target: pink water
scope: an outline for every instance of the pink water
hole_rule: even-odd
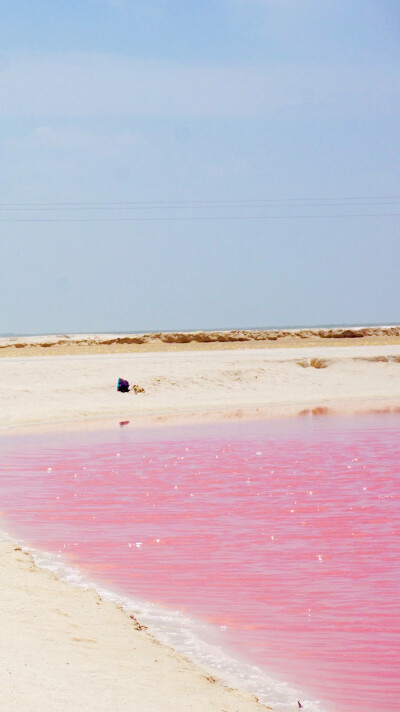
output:
[[[321,700],[321,707],[342,712],[397,712],[400,708],[400,628],[399,605],[400,583],[400,418],[399,414],[348,418],[310,418],[283,421],[141,431],[128,426],[95,433],[3,437],[0,441],[0,508],[10,531],[36,547],[63,553],[63,558],[114,590],[197,616],[219,628],[224,645],[233,652],[307,691],[308,697]]]

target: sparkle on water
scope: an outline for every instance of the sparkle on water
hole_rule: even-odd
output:
[[[109,588],[202,619],[216,627],[227,650],[307,691],[325,707],[340,712],[398,712],[400,701],[400,620],[399,613],[400,555],[400,415],[390,414],[349,418],[302,418],[284,421],[145,430],[117,427],[97,432],[8,436],[1,438],[0,492],[3,514],[9,530],[33,546],[62,554],[63,558]]]

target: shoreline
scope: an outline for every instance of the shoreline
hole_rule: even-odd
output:
[[[400,340],[386,344],[355,345],[353,338],[344,348],[337,340],[334,346],[311,346],[307,339],[299,346],[280,348],[224,348],[174,352],[116,353],[64,354],[40,356],[4,357],[0,358],[0,436],[73,428],[101,428],[118,418],[140,428],[217,421],[301,416],[306,417],[400,409]],[[165,644],[158,642],[114,603],[106,601],[89,589],[78,589],[35,564],[31,555],[13,542],[0,540],[0,608],[4,625],[0,654],[4,663],[0,678],[8,712],[40,712],[45,698],[49,712],[131,710],[133,698],[137,712],[220,712],[258,712],[271,708],[258,702],[251,693],[233,690]],[[117,394],[116,381],[120,374],[145,387],[145,394]]]
[[[68,712],[72,710],[130,712],[133,706],[139,712],[157,711],[180,712],[224,709],[228,712],[261,712],[274,709],[260,702],[252,692],[234,688],[164,642],[160,642],[137,617],[133,600],[129,605],[110,599],[110,595],[94,584],[85,583],[84,576],[80,582],[71,583],[43,563],[36,563],[36,555],[41,559],[48,557],[9,538],[0,538],[0,607],[4,618],[0,657],[4,663],[0,670],[0,682],[7,712],[38,712],[43,709],[44,699],[48,712]]]
[[[64,561],[61,555],[28,545],[22,538],[0,530],[0,586],[2,582],[2,571],[5,556],[16,556],[19,563],[26,564],[29,572],[36,574],[32,596],[35,600],[37,585],[41,587],[41,599],[49,594],[48,585],[55,581],[64,587],[65,597],[70,591],[77,605],[70,628],[85,628],[86,622],[81,615],[85,594],[91,594],[91,606],[96,598],[96,605],[104,604],[116,610],[121,614],[118,628],[114,631],[116,638],[128,630],[135,636],[139,630],[141,640],[132,640],[138,655],[147,654],[143,639],[148,643],[150,660],[146,683],[152,685],[165,660],[163,656],[171,658],[181,673],[183,665],[188,677],[186,681],[178,679],[178,685],[172,691],[176,700],[183,693],[182,706],[172,706],[164,702],[154,711],[172,712],[189,709],[195,712],[208,711],[223,712],[278,712],[290,712],[299,698],[307,702],[306,709],[310,712],[326,712],[306,689],[294,686],[275,672],[266,670],[247,660],[243,659],[225,646],[222,636],[214,625],[195,617],[188,617],[185,612],[142,599],[129,596],[110,588],[101,581],[90,577],[90,572]],[[201,678],[201,696],[198,701],[196,692],[193,700],[190,692],[193,674]],[[53,592],[47,603],[51,606],[61,604]],[[135,705],[135,710],[147,712],[149,708]],[[103,651],[104,663],[108,664],[109,652]],[[0,609],[3,609],[4,598],[0,591]],[[123,706],[116,709],[130,712],[132,708]],[[61,648],[68,641],[61,639]],[[92,711],[104,708],[95,706]],[[2,646],[0,642],[0,658],[2,655]],[[203,685],[203,679],[211,686]],[[161,664],[155,667],[152,662]],[[92,710],[90,706],[84,710]]]
[[[134,417],[132,420],[119,422],[119,426],[127,426],[137,429],[147,429],[202,425],[207,424],[231,423],[249,421],[272,420],[303,417],[350,417],[377,414],[400,413],[400,396],[396,395],[391,398],[359,399],[350,401],[346,399],[340,400],[324,401],[323,403],[309,402],[288,404],[265,407],[260,406],[252,409],[199,411],[192,410],[172,412],[161,415],[155,412]],[[0,426],[0,436],[15,436],[45,433],[53,433],[71,431],[83,431],[104,430],[116,426],[116,418],[109,416],[97,416],[83,419],[62,420],[33,423],[20,423]]]

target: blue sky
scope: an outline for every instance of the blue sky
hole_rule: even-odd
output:
[[[252,327],[256,326],[399,321],[400,195],[398,134],[399,114],[400,5],[393,0],[215,0],[211,2],[107,0],[16,1],[0,4],[3,28],[0,58],[0,332],[28,333]]]

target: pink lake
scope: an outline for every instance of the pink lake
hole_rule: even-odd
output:
[[[203,635],[246,669],[245,662],[286,683],[271,702],[277,710],[297,709],[297,693],[305,708],[343,712],[397,712],[400,708],[400,414],[355,417],[306,417],[283,421],[148,429],[118,426],[91,432],[78,431],[59,434],[4,435],[0,440],[0,497],[4,529],[30,546],[60,554],[65,563],[81,569],[90,580],[137,601],[152,602],[159,611],[178,611],[198,629],[201,622],[209,624]],[[179,627],[179,617],[171,624]]]

